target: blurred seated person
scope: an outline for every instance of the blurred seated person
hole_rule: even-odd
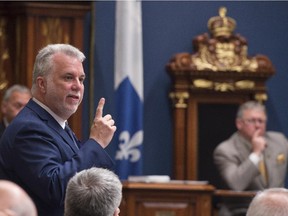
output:
[[[239,191],[256,191],[274,187],[284,187],[285,177],[287,169],[288,141],[283,134],[278,132],[266,131],[266,126],[267,118],[265,106],[260,103],[253,101],[248,101],[240,106],[236,118],[236,123],[237,131],[228,139],[219,144],[213,152],[214,162],[222,178],[229,189]],[[227,202],[226,209],[222,215],[245,215],[245,213],[251,200],[245,199],[240,202],[238,199],[235,203],[239,211],[239,205],[243,209],[242,213],[233,214],[234,204],[230,203],[230,208]]]
[[[35,204],[25,191],[19,186],[16,184],[12,182],[4,180],[0,180],[0,216],[37,216],[37,212]]]
[[[247,216],[287,216],[288,214],[288,190],[283,188],[270,188],[260,192],[254,197],[249,207],[247,212]]]
[[[121,202],[122,196],[122,185],[117,175],[108,169],[100,168],[93,167],[79,172],[70,179],[67,186],[66,191],[64,216],[118,216],[120,212],[119,206]]]
[[[0,137],[1,137],[5,129],[15,117],[19,112],[28,102],[31,97],[31,94],[30,89],[25,86],[16,84],[6,90],[3,97],[1,105],[2,120],[0,123]]]

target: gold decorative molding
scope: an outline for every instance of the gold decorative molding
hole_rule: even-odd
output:
[[[6,28],[7,22],[5,18],[1,17],[0,18],[0,51],[1,55],[0,62],[0,71],[1,69],[0,76],[0,91],[4,90],[8,85],[8,81],[6,78],[6,73],[7,73],[5,69],[5,62],[10,58],[9,53],[7,46],[7,39]]]
[[[60,18],[47,18],[41,21],[41,32],[44,37],[46,41],[46,44],[55,43],[69,43],[70,39],[68,33],[63,31],[63,25],[62,27]]]
[[[220,82],[215,82],[215,88],[214,86],[215,91],[225,92],[230,91],[234,91],[235,89],[234,85],[232,84],[234,83]]]
[[[219,10],[219,16],[216,16],[209,19],[208,22],[207,26],[212,34],[216,37],[223,36],[230,36],[233,32],[236,26],[236,22],[235,20],[231,18],[226,16],[227,10],[225,7],[220,7]]]
[[[263,55],[248,56],[248,44],[246,39],[239,34],[235,34],[234,30],[236,26],[236,20],[226,16],[227,10],[224,6],[219,9],[219,16],[212,17],[208,21],[208,28],[210,32],[207,32],[197,36],[193,40],[193,48],[195,52],[194,54],[184,53],[178,53],[171,59],[167,67],[171,70],[178,73],[180,68],[183,71],[192,71],[205,72],[209,71],[218,73],[223,72],[244,73],[262,73],[273,74],[275,70],[270,59]]]
[[[253,89],[255,86],[255,82],[250,80],[242,80],[234,82],[216,82],[211,80],[203,79],[194,79],[192,83],[192,87],[202,89],[208,89],[223,92],[240,90],[244,90]]]
[[[235,82],[235,87],[238,89],[253,89],[255,86],[255,82],[250,80],[243,80]]]
[[[208,38],[204,38],[206,39],[201,42],[205,44],[199,46],[199,55],[192,55],[192,61],[195,65],[197,70],[211,70],[216,72],[219,71],[238,71],[236,72],[249,71],[254,72],[258,69],[258,64],[256,58],[248,59],[247,54],[247,46],[245,45],[241,46],[240,44],[235,44],[232,42],[222,42],[210,43]],[[240,53],[238,54],[235,53],[235,50],[240,50]],[[208,46],[204,45],[208,42]]]
[[[254,97],[255,99],[256,100],[260,102],[262,102],[267,101],[268,97],[266,93],[256,93]]]
[[[189,97],[189,93],[187,92],[171,92],[169,95],[169,97],[173,100],[175,108],[187,108],[187,100]]]
[[[239,72],[246,71],[255,72],[258,67],[258,63],[255,57],[249,59],[247,51],[248,49],[246,40],[238,34],[234,36],[233,32],[236,26],[236,21],[230,17],[226,17],[227,10],[224,6],[219,9],[219,16],[214,17],[210,18],[207,25],[210,31],[211,38],[209,38],[208,34],[204,34],[197,37],[194,42],[197,43],[198,52],[196,55],[192,55],[192,62],[194,63],[197,70],[211,70],[216,72],[221,71],[234,71]]]
[[[208,80],[204,79],[197,79],[193,80],[193,86],[195,86],[197,88],[212,89],[214,84],[213,81]]]

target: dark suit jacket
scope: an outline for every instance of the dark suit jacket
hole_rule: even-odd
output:
[[[70,137],[50,114],[42,108],[31,99],[26,106],[6,129],[3,135],[0,145],[0,164],[1,178],[10,180],[18,184],[27,191],[34,201],[37,207],[39,216],[63,216],[65,191],[69,179],[77,172],[94,166],[112,169],[113,162],[106,152],[97,142],[92,139],[88,139],[84,144],[83,142],[79,151]]]
[[[6,128],[6,127],[3,120],[0,122],[0,137],[1,139],[2,135],[4,132]]]

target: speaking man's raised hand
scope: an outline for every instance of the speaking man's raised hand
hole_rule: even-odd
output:
[[[100,144],[103,148],[107,147],[110,142],[111,141],[116,130],[115,122],[110,114],[103,116],[103,110],[105,102],[105,98],[101,98],[99,101],[96,111],[94,120],[90,130],[90,137]]]

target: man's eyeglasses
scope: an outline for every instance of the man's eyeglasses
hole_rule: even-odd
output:
[[[256,125],[257,123],[261,125],[262,125],[266,123],[266,120],[264,119],[243,119],[243,121],[247,124],[253,125],[251,124]]]

